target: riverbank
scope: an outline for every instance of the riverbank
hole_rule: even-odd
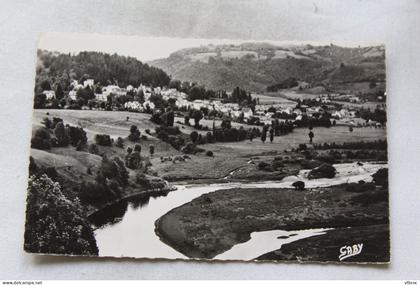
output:
[[[387,263],[390,259],[390,249],[389,224],[383,224],[379,225],[375,225],[333,229],[328,231],[323,236],[314,236],[283,245],[280,249],[271,252],[258,257],[257,260],[296,261],[304,262],[308,261],[335,262],[372,262]],[[339,260],[340,248],[344,246],[352,246],[356,244],[363,244],[361,252],[359,254],[346,258],[341,261]]]
[[[376,186],[370,193],[374,198],[370,199],[368,208],[363,197],[366,193],[349,192],[346,183],[330,187],[311,189],[300,191],[284,188],[240,188],[221,190],[203,195],[177,208],[173,209],[156,221],[155,231],[162,241],[189,257],[210,259],[228,250],[236,244],[248,241],[252,232],[274,230],[298,230],[316,228],[340,228],[388,224],[388,209],[387,198],[382,197],[387,195],[387,190]]]

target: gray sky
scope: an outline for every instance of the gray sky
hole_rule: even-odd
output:
[[[168,57],[173,52],[185,48],[211,44],[239,44],[245,42],[249,42],[252,40],[212,39],[172,38],[166,37],[147,37],[131,36],[73,33],[45,33],[40,36],[38,47],[42,49],[67,53],[76,53],[82,51],[98,51],[136,57],[142,61],[147,61],[155,59]],[[315,45],[328,44],[332,42],[294,41],[280,41],[266,40],[263,42],[268,42],[279,45],[302,44],[310,43]],[[376,43],[368,43],[335,41],[334,44],[346,46],[371,45]]]

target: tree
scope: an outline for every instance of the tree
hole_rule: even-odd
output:
[[[193,114],[193,118],[195,123],[195,127],[198,127],[199,125],[200,120],[203,118],[203,113],[199,110],[194,110]]]
[[[192,131],[190,134],[191,141],[195,144],[197,142],[198,136],[198,132],[196,131]]]
[[[175,115],[174,112],[170,109],[167,113],[166,122],[167,126],[168,126],[172,127],[174,124]]]
[[[152,145],[150,145],[149,148],[149,152],[152,157],[155,151],[155,147]]]
[[[64,93],[62,87],[60,83],[58,83],[56,87],[55,94],[55,96],[57,100],[61,100],[64,96]]]
[[[314,134],[311,130],[308,135],[309,137],[309,143],[312,144],[313,140]]]
[[[190,122],[190,117],[186,115],[184,118],[184,124],[187,126],[191,125],[190,124],[189,120]]]
[[[95,140],[96,144],[103,146],[112,146],[112,141],[110,136],[106,134],[96,134],[95,136]]]
[[[24,242],[24,247],[26,251],[36,253],[62,254],[83,255],[98,255],[98,250],[92,229],[88,221],[84,218],[79,204],[75,201],[71,201],[63,195],[60,184],[51,180],[48,176],[44,174],[40,177],[32,176],[29,178],[28,189],[26,219]]]
[[[132,125],[130,128],[130,133],[128,137],[129,140],[135,142],[139,141],[140,140],[140,136],[141,134],[136,125]]]
[[[31,146],[32,148],[41,149],[50,149],[51,147],[51,139],[50,132],[45,128],[41,128],[37,130],[36,130],[34,135],[32,139],[31,140]]]
[[[273,128],[270,128],[269,132],[270,136],[270,143],[272,143],[274,138],[274,132]]]
[[[45,108],[46,101],[46,95],[41,93],[40,94],[36,94],[34,98],[34,108],[36,109],[40,109]]]
[[[124,148],[124,143],[122,138],[120,137],[118,137],[117,140],[116,144],[115,145],[115,146],[120,148]]]
[[[57,140],[58,146],[62,146],[63,147],[68,145],[69,143],[69,137],[62,121],[57,123],[54,129],[54,134]]]
[[[142,153],[141,152],[141,145],[137,144],[134,146],[134,152]]]
[[[267,135],[267,130],[266,126],[264,126],[262,132],[261,136],[261,140],[264,144],[265,143]]]

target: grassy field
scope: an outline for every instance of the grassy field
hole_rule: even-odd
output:
[[[261,105],[270,105],[281,104],[285,106],[283,107],[294,107],[296,104],[296,102],[287,99],[281,96],[278,96],[281,94],[277,93],[265,93],[263,94],[252,94],[252,97],[258,98]]]
[[[260,139],[255,139],[251,142],[248,140],[239,142],[206,144],[199,146],[206,150],[210,150],[214,153],[214,157],[209,157],[204,154],[192,155],[186,161],[175,163],[171,161],[161,162],[161,157],[171,157],[183,155],[168,144],[152,136],[148,136],[148,140],[141,140],[142,154],[148,156],[149,145],[155,145],[155,154],[151,159],[153,166],[160,176],[171,181],[206,179],[222,179],[234,170],[243,167],[249,168],[248,162],[252,158],[264,160],[265,158],[269,159],[277,153],[283,153],[286,149],[296,148],[299,144],[308,142],[308,129],[296,129],[291,133],[285,136],[275,137],[273,143],[266,142],[262,143]],[[137,125],[142,133],[145,134],[145,128],[154,131],[156,125],[150,122],[148,114],[107,111],[46,110],[35,110],[34,117],[34,128],[40,127],[42,119],[47,116],[45,112],[49,112],[49,117],[60,117],[67,123],[74,125],[83,125],[88,135],[89,143],[93,142],[94,135],[98,133],[108,134],[115,138],[121,136],[125,141],[125,147],[135,145],[125,139],[129,133],[129,127],[133,124]],[[385,129],[365,128],[355,128],[353,132],[349,132],[348,128],[343,126],[328,128],[313,128],[314,143],[334,142],[338,143],[356,141],[368,141],[386,138]],[[62,152],[58,154],[76,157],[85,154],[90,155],[84,152],[80,153],[68,148],[55,148],[50,152]],[[110,156],[116,155],[124,158],[125,150],[113,147],[102,147],[101,150]],[[179,125],[182,132],[189,134],[195,128]],[[213,121],[209,120],[201,120],[201,125],[207,125],[211,129]],[[233,126],[237,127],[241,125],[233,122]],[[174,120],[183,122],[182,117]],[[129,121],[125,120],[129,115]],[[208,131],[200,131],[204,134]]]

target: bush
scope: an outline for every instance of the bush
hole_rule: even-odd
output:
[[[141,163],[141,157],[140,152],[136,151],[127,154],[125,158],[125,166],[129,168],[134,170],[139,168]]]
[[[134,152],[142,153],[141,152],[141,145],[137,144],[135,144],[134,148]]]
[[[308,174],[308,178],[311,179],[328,178],[332,178],[335,176],[336,172],[336,170],[332,165],[328,164],[322,164],[322,165],[311,170]]]
[[[137,127],[138,126],[132,125],[130,128],[130,133],[128,137],[129,140],[135,142],[139,141],[140,139],[141,134]]]
[[[41,128],[37,130],[36,130],[34,135],[32,139],[31,140],[31,146],[32,148],[41,149],[50,149],[51,147],[51,139],[50,132],[45,128]]]
[[[101,155],[99,151],[98,146],[95,144],[91,144],[88,149],[88,152],[92,154],[99,155]]]
[[[263,161],[261,162],[259,162],[257,167],[258,167],[259,170],[266,171],[272,171],[272,169],[270,165],[270,164],[267,163]]]
[[[124,148],[124,143],[122,138],[120,137],[118,137],[117,140],[116,144],[115,145],[115,146],[120,148]]]
[[[280,168],[283,168],[285,166],[283,162],[278,160],[276,160],[274,159],[271,164],[272,165],[272,169],[277,170]]]
[[[376,173],[372,175],[374,183],[381,186],[386,187],[388,186],[388,168],[380,168]]]
[[[57,140],[58,146],[60,146],[64,147],[68,145],[70,140],[70,138],[69,137],[62,121],[61,121],[57,123],[54,129],[54,134]]]
[[[115,178],[119,185],[124,186],[128,184],[128,179],[129,175],[127,170],[124,165],[124,163],[119,157],[115,157],[110,160],[106,157],[104,156],[102,160],[102,164],[100,169],[99,171],[103,177],[110,179]]]
[[[192,131],[190,134],[190,138],[193,143],[196,143],[198,138],[198,132],[196,131]]]
[[[149,179],[147,179],[146,175],[143,173],[140,173],[136,174],[135,180],[137,184],[143,186],[148,187],[150,186],[150,182]]]
[[[105,134],[99,134],[95,135],[95,140],[96,144],[103,146],[110,146],[112,145],[112,141],[110,136]]]
[[[302,181],[297,181],[293,183],[292,186],[295,187],[295,190],[304,190],[305,186],[305,183]]]
[[[206,151],[205,150],[196,146],[196,145],[192,143],[188,143],[185,147],[183,147],[181,151],[186,154],[194,154],[202,152]]]
[[[87,143],[87,137],[86,133],[83,129],[78,127],[69,126],[65,128],[68,134],[70,143],[72,146],[76,147],[80,146],[81,147]]]
[[[207,152],[206,150],[206,155],[210,157],[213,157],[214,155],[212,151],[208,150]]]

